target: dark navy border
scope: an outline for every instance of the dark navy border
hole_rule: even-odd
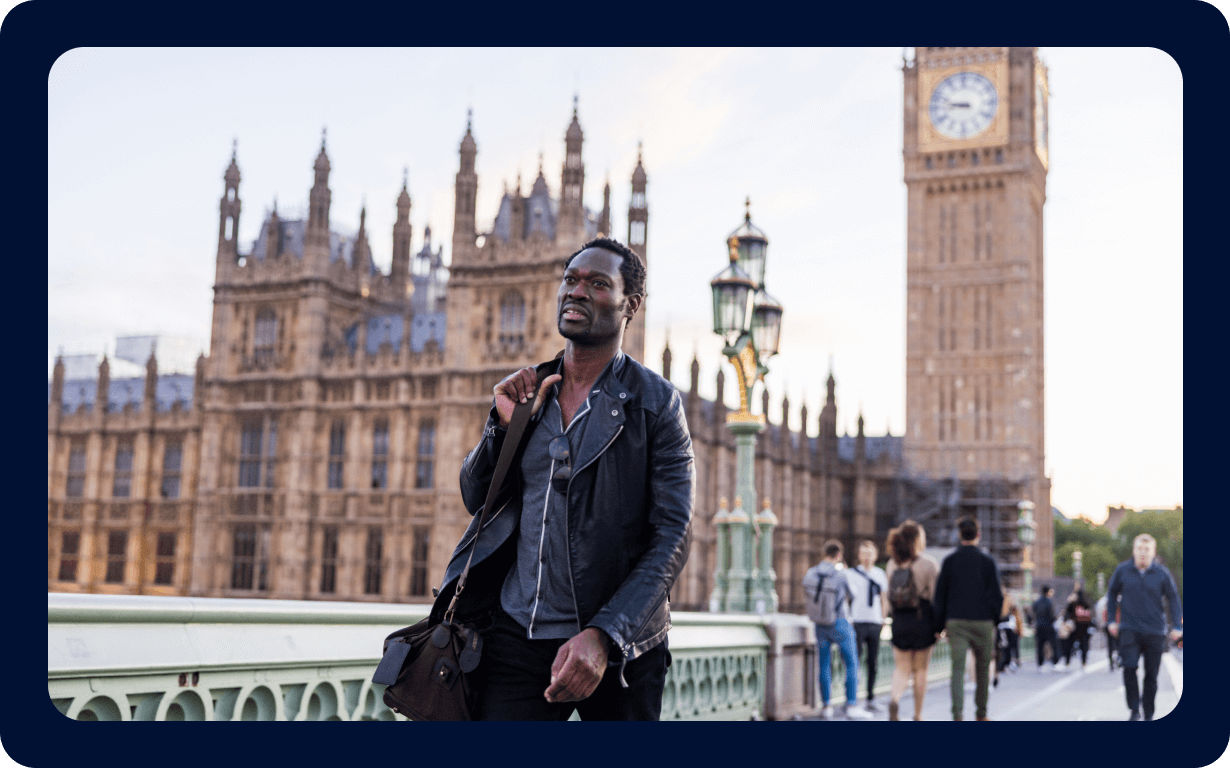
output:
[[[1184,250],[1194,256],[1185,286],[1185,340],[1209,357],[1194,357],[1183,395],[1198,416],[1184,431],[1193,537],[1187,543],[1186,614],[1192,619],[1184,697],[1172,715],[1148,725],[1120,723],[1002,723],[984,727],[943,724],[897,727],[819,723],[564,725],[560,726],[429,724],[389,727],[167,725],[158,723],[81,726],[60,716],[48,701],[44,662],[45,575],[43,499],[22,478],[44,476],[40,453],[23,446],[45,427],[40,408],[18,407],[11,446],[18,456],[8,469],[18,502],[9,507],[2,570],[7,591],[5,689],[0,698],[0,736],[7,754],[24,766],[76,765],[102,759],[221,765],[412,765],[426,761],[472,766],[489,761],[612,764],[757,761],[771,765],[834,762],[863,766],[952,760],[987,765],[1043,764],[1071,759],[1092,764],[1205,766],[1223,754],[1230,731],[1226,710],[1227,663],[1220,621],[1224,618],[1226,515],[1212,492],[1225,460],[1221,451],[1225,401],[1203,395],[1219,377],[1226,322],[1213,308],[1226,305],[1218,290],[1227,254],[1225,237],[1215,239],[1226,218],[1225,76],[1228,47],[1227,21],[1214,7],[1196,0],[1128,4],[1105,2],[953,3],[689,4],[521,5],[443,4],[360,5],[101,2],[29,1],[11,10],[0,29],[0,85],[3,90],[4,210],[7,219],[8,323],[12,362],[43,362],[45,349],[28,337],[28,323],[43,307],[47,221],[47,76],[58,55],[77,46],[401,45],[414,40],[437,45],[852,45],[959,40],[1056,45],[1153,46],[1174,57],[1184,76]],[[41,403],[43,381],[16,376],[10,402]],[[1172,375],[1159,372],[1106,371],[1107,387],[1122,375]],[[1149,420],[1148,402],[1123,419]],[[1126,115],[1127,120],[1166,120],[1167,115]],[[1172,311],[1171,307],[1124,307],[1124,311]]]

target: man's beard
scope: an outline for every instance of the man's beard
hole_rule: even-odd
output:
[[[599,346],[618,337],[624,328],[624,318],[620,316],[616,318],[613,325],[608,325],[599,318],[591,317],[588,326],[582,329],[565,329],[561,312],[557,324],[557,331],[566,339],[585,346]]]

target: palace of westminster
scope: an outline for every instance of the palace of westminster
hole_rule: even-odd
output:
[[[160,373],[154,337],[120,338],[113,360],[57,359],[48,393],[48,585],[49,591],[427,603],[469,519],[456,484],[462,459],[480,436],[495,383],[514,369],[552,357],[562,346],[555,324],[555,297],[564,260],[587,239],[614,231],[608,183],[597,215],[584,206],[583,131],[574,107],[556,190],[540,170],[527,195],[518,187],[504,194],[489,232],[476,228],[477,145],[469,124],[460,142],[450,264],[426,228],[422,251],[411,254],[410,196],[404,187],[397,199],[391,267],[386,275],[372,263],[363,214],[353,237],[330,228],[330,162],[322,140],[305,220],[268,214],[250,248],[239,247],[240,171],[234,155],[223,176],[210,346],[191,373]],[[781,611],[803,611],[800,580],[827,538],[840,538],[850,553],[866,537],[882,546],[888,529],[908,517],[923,523],[931,546],[952,547],[955,517],[975,513],[983,525],[983,540],[1012,587],[1021,585],[1023,550],[1017,541],[1017,502],[1032,499],[1040,513],[1033,555],[1036,577],[1052,575],[1050,484],[1043,471],[1043,208],[1047,167],[1047,75],[1035,48],[921,48],[903,65],[904,179],[907,189],[907,426],[905,435],[871,435],[838,436],[833,375],[818,417],[787,402],[757,442],[756,485],[778,517],[773,549]],[[715,567],[713,516],[724,497],[733,497],[735,449],[726,421],[721,371],[714,402],[698,396],[698,362],[693,358],[685,405],[696,457],[697,488],[691,554],[671,597],[676,610],[706,610]],[[649,268],[647,176],[638,153],[624,240]],[[624,351],[644,363],[644,310],[625,333]],[[671,352],[665,349],[659,370],[670,379]]]

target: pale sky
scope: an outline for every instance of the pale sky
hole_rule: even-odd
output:
[[[700,393],[712,398],[720,359],[721,340],[712,333],[709,281],[725,264],[725,236],[740,224],[748,195],[754,221],[770,238],[765,286],[784,306],[782,353],[769,363],[770,420],[778,422],[782,393],[789,394],[793,428],[805,400],[813,435],[831,360],[837,381],[838,431],[853,433],[860,408],[869,434],[902,433],[905,422],[905,187],[902,177],[902,48],[785,50],[75,49],[61,56],[49,75],[48,373],[57,354],[112,352],[116,335],[169,334],[208,344],[219,198],[235,137],[241,181],[240,250],[247,251],[275,197],[284,217],[305,205],[322,128],[327,125],[333,229],[354,232],[363,200],[376,264],[388,271],[395,200],[407,167],[416,252],[428,223],[450,259],[454,179],[469,106],[478,147],[479,229],[490,227],[504,183],[532,183],[542,151],[548,183],[557,196],[565,131],[578,92],[584,139],[585,203],[596,212],[609,174],[615,234],[624,241],[637,140],[643,140],[649,204],[647,358],[657,370],[668,330],[675,382],[686,388],[693,351],[700,357]],[[1182,77],[1173,59],[1156,49],[1040,49],[1050,75],[1050,164],[1045,211],[1046,465],[1053,482],[1052,503],[1069,516],[1105,517],[1107,505],[1172,506],[1183,502]]]

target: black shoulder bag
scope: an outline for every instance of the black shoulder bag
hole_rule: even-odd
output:
[[[474,537],[468,559],[442,621],[432,625],[430,616],[412,626],[396,631],[385,639],[383,657],[372,679],[372,683],[386,685],[383,702],[395,712],[415,721],[470,720],[476,692],[466,676],[477,668],[481,656],[482,639],[475,627],[454,622],[454,614],[467,580],[479,536],[525,430],[532,408],[532,400],[515,407]]]

